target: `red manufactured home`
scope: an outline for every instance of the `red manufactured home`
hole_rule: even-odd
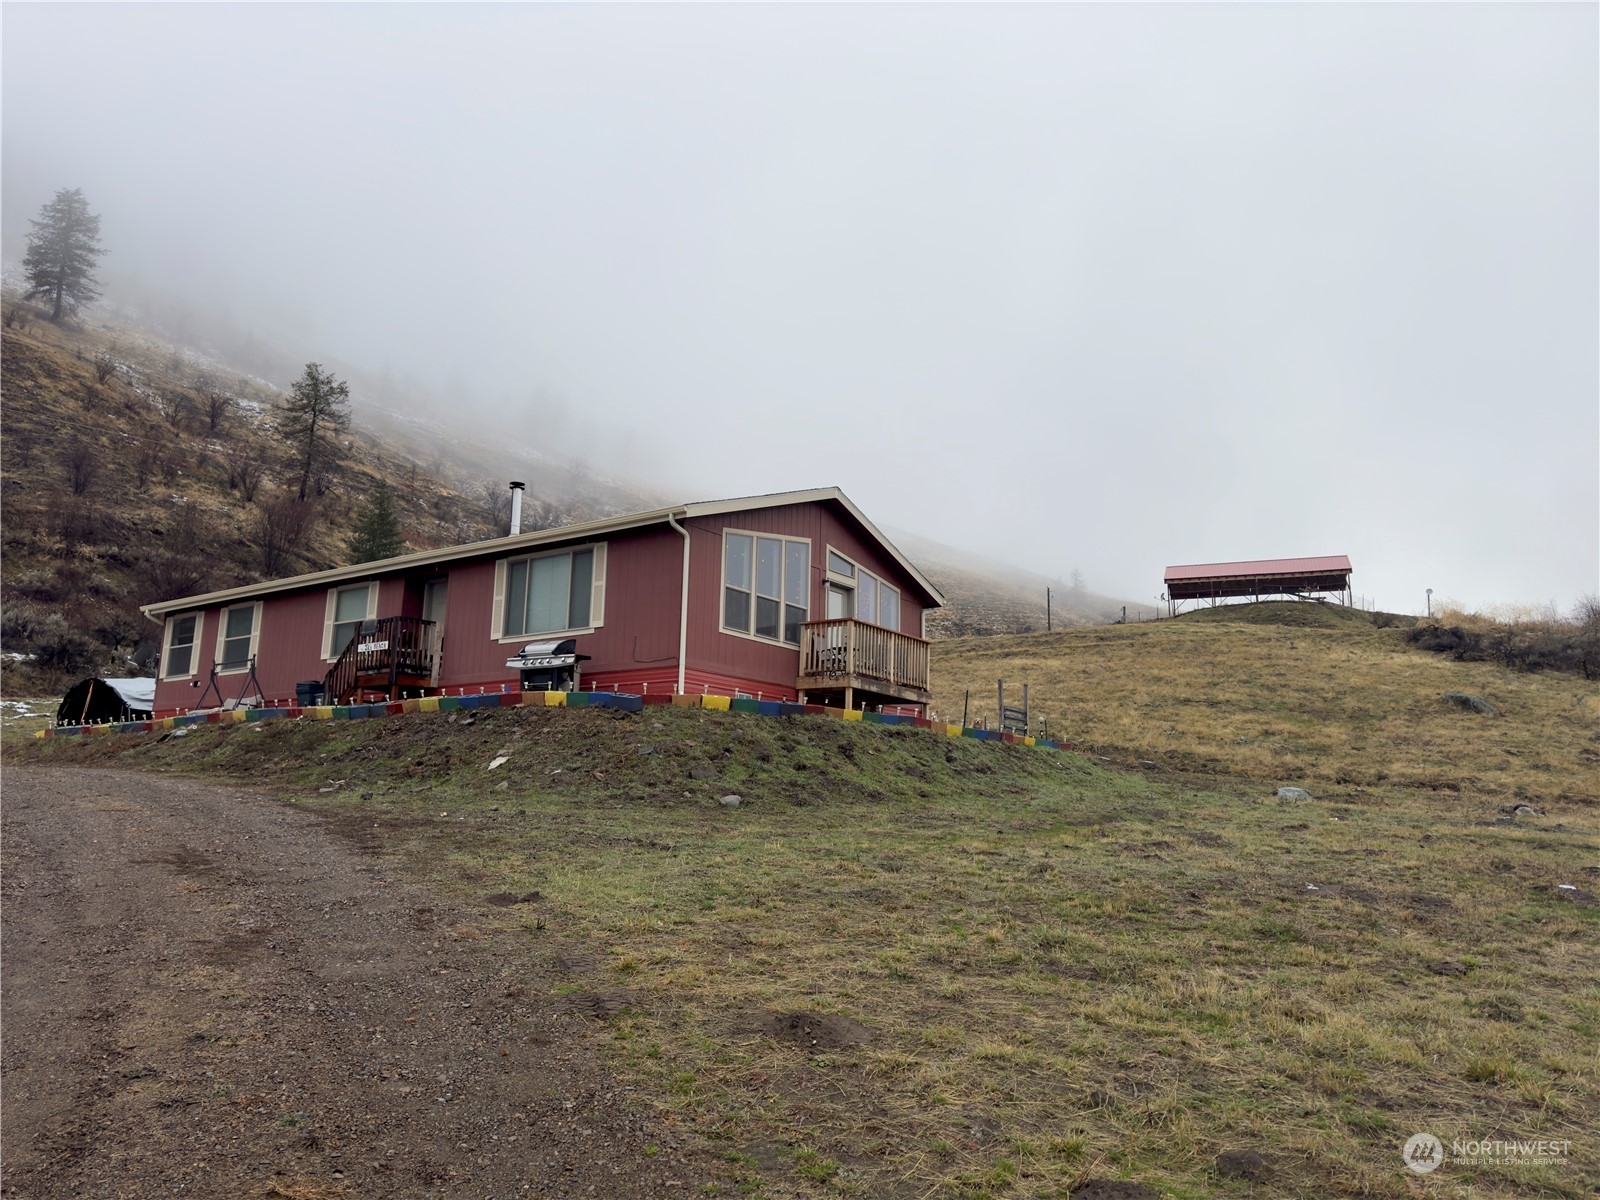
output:
[[[930,698],[925,613],[943,603],[940,593],[838,489],[830,488],[670,507],[415,554],[148,605],[143,613],[165,626],[154,707],[158,716],[226,703],[287,703],[315,680],[328,703],[518,688],[522,678],[513,660],[528,644],[573,641],[581,660],[579,687],[647,694],[708,692],[853,707],[895,705],[923,708]]]

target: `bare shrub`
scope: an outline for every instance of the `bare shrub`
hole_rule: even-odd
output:
[[[214,433],[219,431],[234,406],[234,399],[226,392],[214,386],[207,386],[201,392],[202,410],[206,418],[209,430]]]
[[[1573,615],[1573,622],[1575,626],[1579,667],[1585,679],[1594,679],[1600,676],[1600,595],[1591,594],[1580,598]]]
[[[12,329],[22,332],[26,330],[32,322],[33,312],[28,306],[18,303],[5,305],[3,319],[5,328]]]
[[[158,401],[159,410],[172,428],[181,431],[192,419],[194,408],[192,399],[185,393],[173,390],[169,390],[162,393]]]
[[[119,370],[119,363],[116,354],[116,346],[96,352],[93,361],[93,367],[97,383],[103,385]]]
[[[69,485],[74,496],[83,496],[88,492],[98,473],[98,456],[92,446],[80,440],[74,440],[62,451],[62,463],[65,468]]]
[[[54,519],[54,533],[68,554],[82,545],[96,539],[97,530],[94,512],[89,503],[78,497],[74,497],[54,507],[52,514]]]
[[[150,554],[139,566],[138,575],[142,582],[144,591],[153,599],[164,600],[198,594],[210,589],[210,565],[207,559],[196,554],[170,551],[158,551]]]
[[[1600,673],[1600,617],[1596,617],[1595,648],[1586,654],[1588,617],[1582,605],[1571,620],[1561,618],[1552,605],[1503,610],[1503,615],[1465,612],[1453,606],[1442,607],[1438,620],[1421,622],[1407,633],[1407,642],[1420,648],[1446,654],[1455,660],[1488,662],[1525,672],[1558,671],[1581,673],[1592,679],[1591,672]]]
[[[263,467],[254,448],[244,443],[236,443],[230,448],[227,460],[228,486],[239,491],[246,502],[253,502],[258,488],[263,478]]]
[[[259,507],[257,527],[261,543],[263,572],[271,578],[281,574],[290,559],[301,546],[315,524],[315,507],[311,502],[300,500],[297,495],[284,491],[264,498]]]

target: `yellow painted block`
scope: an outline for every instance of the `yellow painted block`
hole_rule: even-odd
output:
[[[860,710],[850,709],[841,710],[841,715],[843,719],[848,720],[861,721],[864,713]]]
[[[245,722],[249,713],[244,709],[233,709],[227,715],[227,719],[236,722]]]
[[[674,695],[672,701],[673,706],[682,707],[700,707],[703,697],[696,695]]]
[[[415,713],[420,711],[421,700],[417,698],[410,698],[402,701],[402,711],[405,713]]]
[[[544,702],[547,707],[567,707],[567,693],[563,691],[546,691],[544,694]]]
[[[312,719],[319,720],[330,720],[333,716],[333,706],[314,706],[303,711],[305,715],[309,715]]]
[[[167,717],[160,720],[156,723],[157,727],[163,730],[170,730],[176,727],[175,717]]]
[[[1024,743],[1028,746],[1036,746],[1036,738],[1031,736],[1024,737]]]
[[[701,696],[701,708],[708,710],[725,712],[730,710],[731,701],[730,697],[711,695]]]
[[[962,736],[963,727],[956,724],[946,724],[944,727],[947,736],[958,737]]]
[[[54,731],[50,730],[38,730],[33,736],[37,739],[42,739],[52,735]]]
[[[437,713],[439,710],[439,697],[435,696],[433,697],[422,697],[417,700],[418,707],[416,711],[427,713]]]

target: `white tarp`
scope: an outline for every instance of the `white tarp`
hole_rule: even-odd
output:
[[[107,679],[103,681],[119,693],[129,709],[152,711],[155,692],[155,679],[129,678],[127,679]]]

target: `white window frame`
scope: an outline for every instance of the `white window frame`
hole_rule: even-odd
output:
[[[811,582],[817,559],[817,549],[810,538],[792,537],[759,529],[724,529],[722,533],[721,566],[717,573],[720,584],[717,589],[717,629],[731,637],[738,637],[767,646],[781,646],[786,650],[800,651],[800,644],[783,637],[784,615],[789,603],[789,543],[806,547],[805,615],[800,621],[802,628],[810,620],[813,601]],[[728,566],[728,534],[750,538],[750,629],[736,629],[727,624]],[[756,573],[760,568],[757,560],[760,554],[757,537],[781,544],[778,554],[778,636],[774,638],[765,637],[756,632]],[[805,633],[800,633],[801,642],[805,641]]]
[[[332,652],[332,644],[338,592],[364,586],[368,589],[365,620],[376,619],[380,586],[378,579],[370,579],[365,581],[348,582],[331,588],[327,592],[322,643],[322,660],[329,663],[337,661],[338,656]]]
[[[225,607],[219,611],[214,657],[218,675],[246,673],[257,656],[259,645],[263,604],[259,601]],[[224,645],[227,640],[226,633],[229,613],[238,609],[252,609],[252,621],[248,649],[245,662],[235,667],[224,667]]]
[[[608,542],[597,542],[570,546],[496,560],[490,628],[498,644],[519,644],[538,639],[565,638],[590,634],[603,627],[605,618],[605,601],[608,555]],[[585,626],[556,630],[542,630],[511,634],[505,632],[506,597],[510,563],[564,555],[573,555],[586,550],[593,551],[589,624]]]
[[[900,587],[889,582],[880,574],[866,568],[859,562],[830,544],[826,549],[826,555],[835,555],[851,565],[854,574],[847,575],[832,570],[828,558],[823,559],[829,568],[825,573],[826,581],[856,593],[851,608],[855,615],[851,618],[894,632],[904,632],[902,628],[903,609],[900,603],[903,593]],[[863,576],[872,579],[875,589],[875,617],[882,613],[882,598],[886,591],[895,597],[896,624],[892,626],[884,625],[881,620],[863,621],[859,614],[859,581]]]
[[[165,680],[183,680],[193,678],[198,672],[198,654],[203,632],[204,610],[168,614],[166,618],[162,642],[160,662],[160,679]],[[191,615],[195,618],[194,638],[190,645],[191,655],[189,672],[178,674],[168,674],[169,655],[172,648],[172,637],[178,622]]]

